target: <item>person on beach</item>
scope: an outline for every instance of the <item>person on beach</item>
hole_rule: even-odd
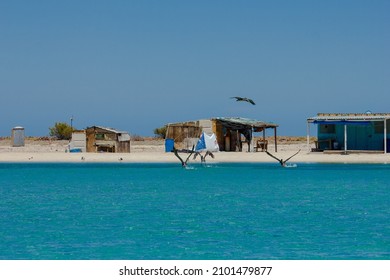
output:
[[[297,152],[285,160],[281,159],[278,158],[273,155],[267,151],[266,152],[268,155],[275,159],[280,163],[282,167],[286,167],[286,164],[288,160],[289,160],[300,152],[300,148],[298,151],[299,152]]]

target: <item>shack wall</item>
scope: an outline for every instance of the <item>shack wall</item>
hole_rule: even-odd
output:
[[[376,151],[384,150],[384,122],[379,121],[374,121],[367,125],[349,124],[347,126],[347,149],[350,150],[378,150]],[[334,144],[333,145],[332,149],[337,149],[344,150],[344,124],[319,124],[318,127],[318,140],[327,140],[331,139]],[[324,141],[320,143],[320,149],[328,149],[328,144]],[[387,139],[390,139],[389,126],[389,121],[387,121]]]
[[[89,152],[96,152],[95,139],[95,132],[93,128],[91,128],[86,130],[86,151]]]
[[[187,123],[168,125],[166,137],[168,139],[174,139],[175,142],[182,142],[187,138],[199,138],[201,134],[201,128],[197,123],[193,122],[191,123]]]
[[[220,151],[224,151],[225,149],[225,145],[223,129],[221,124],[216,120],[212,120],[212,130],[216,137],[217,141],[217,142],[219,146]]]
[[[116,152],[119,153],[130,153],[130,141],[123,141],[121,142],[117,142],[116,145]]]
[[[82,152],[86,152],[86,135],[85,131],[74,131],[72,134],[71,143],[70,141],[69,148],[72,149],[81,149]]]

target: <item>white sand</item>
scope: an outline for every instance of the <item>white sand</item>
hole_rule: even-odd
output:
[[[178,162],[178,159],[171,153],[165,153],[164,141],[160,140],[138,141],[132,142],[131,149],[131,153],[65,153],[68,141],[37,141],[27,140],[24,147],[11,147],[9,139],[4,140],[0,140],[0,162],[135,162]],[[291,159],[291,163],[297,162],[314,163],[390,163],[390,154],[382,154],[360,153],[344,155],[340,154],[309,153],[305,142],[295,142],[293,143],[283,143],[278,145],[278,152],[275,154],[273,145],[270,145],[268,150],[279,158],[286,159],[300,149],[300,153]],[[246,152],[219,152],[215,153],[215,159],[208,157],[206,161],[210,163],[227,162],[274,162],[278,164],[275,160],[263,152]],[[196,161],[200,162],[199,157]],[[194,161],[191,159],[190,163]]]

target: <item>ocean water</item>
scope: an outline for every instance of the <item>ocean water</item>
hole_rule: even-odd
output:
[[[380,164],[298,164],[296,168],[283,168],[276,164],[211,164],[204,166],[195,164],[189,169],[184,169],[178,164],[102,164],[80,163],[70,164],[0,163],[0,259],[82,259],[93,260],[196,259],[304,259],[390,259],[390,165]]]

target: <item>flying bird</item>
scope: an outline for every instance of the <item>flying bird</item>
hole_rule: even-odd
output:
[[[187,150],[184,152],[189,153],[188,157],[184,160],[180,157],[178,153],[180,151],[178,150],[174,147],[172,150],[172,151],[175,155],[180,161],[182,165],[182,167],[187,167],[187,163],[189,159],[194,152],[194,147],[193,145],[192,150]]]
[[[285,167],[288,160],[289,160],[300,152],[300,150],[297,151],[299,152],[297,152],[285,160],[281,159],[278,158],[273,155],[267,151],[266,152],[268,155],[275,159],[280,163],[282,167]]]
[[[231,99],[235,98],[237,102],[238,101],[242,101],[247,102],[253,105],[255,105],[255,102],[251,99],[244,97],[234,96],[236,97],[231,97]]]
[[[208,155],[212,158],[214,158],[214,154],[212,152],[208,151],[207,151],[204,156],[199,152],[195,152],[193,159],[195,160],[197,157],[199,155],[201,159],[201,162],[204,163],[206,162],[206,158]]]

